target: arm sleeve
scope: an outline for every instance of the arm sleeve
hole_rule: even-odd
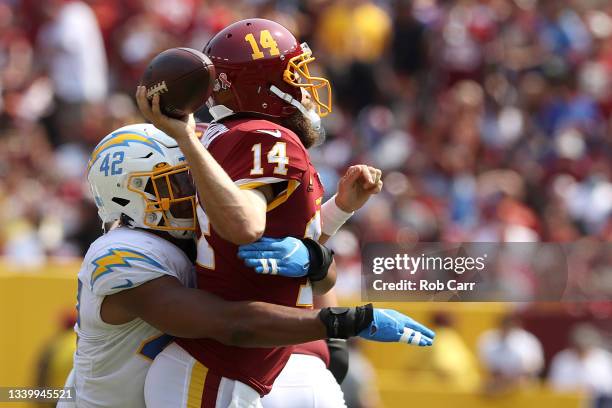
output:
[[[126,245],[117,245],[100,251],[91,258],[86,268],[87,273],[83,282],[89,285],[92,292],[98,296],[105,296],[136,287],[151,280],[167,275],[178,277],[177,274],[164,258],[149,251]]]
[[[328,369],[331,371],[338,384],[342,384],[348,372],[349,366],[349,354],[347,342],[343,339],[328,339],[326,340],[330,355],[330,360]]]

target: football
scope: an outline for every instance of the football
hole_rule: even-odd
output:
[[[160,95],[160,106],[164,114],[176,118],[181,118],[196,111],[204,104],[211,94],[215,77],[215,71],[214,66],[208,57],[200,51],[188,48],[172,48],[162,52],[152,59],[145,71],[140,83],[146,87],[146,96],[150,101],[156,93]]]

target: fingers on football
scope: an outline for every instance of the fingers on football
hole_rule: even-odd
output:
[[[155,120],[161,124],[163,123],[167,123],[168,122],[163,122],[161,121],[165,121],[169,118],[163,113],[162,114],[160,103],[160,95],[156,93],[156,94],[153,95],[152,100],[152,110],[154,117]]]
[[[152,100],[152,109],[153,113],[157,116],[161,116],[162,115],[160,106],[160,102],[159,93],[158,95],[157,93],[153,95]]]
[[[151,120],[152,114],[148,99],[146,97],[146,87],[142,86],[138,86],[136,93],[136,99],[139,109],[143,115],[147,120]]]
[[[186,123],[190,126],[195,130],[196,122],[195,117],[193,112],[186,117]]]

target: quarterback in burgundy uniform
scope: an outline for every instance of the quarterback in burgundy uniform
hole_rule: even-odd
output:
[[[332,235],[342,222],[343,212],[338,208],[328,212],[330,223],[321,222],[323,187],[306,151],[318,137],[311,118],[324,116],[331,111],[331,89],[328,80],[310,75],[307,65],[315,59],[307,45],[299,43],[286,28],[270,20],[248,19],[230,25],[214,36],[203,50],[213,61],[218,77],[208,106],[214,119],[199,140],[195,138],[193,114],[184,123],[161,116],[158,95],[153,102],[156,118],[145,105],[141,90],[138,104],[152,122],[176,138],[191,168],[201,204],[198,210],[199,234],[197,262],[198,287],[230,301],[262,301],[294,307],[313,308],[313,292],[324,294],[335,284],[335,269],[322,276],[284,274],[273,257],[256,257],[261,263],[253,273],[253,265],[246,266],[238,256],[238,245],[255,243],[260,237],[290,239],[307,237],[316,240]],[[145,389],[167,386],[177,396],[175,406],[232,407],[261,407],[260,396],[267,394],[295,350],[293,346],[268,348],[243,348],[225,345],[210,339],[180,339],[157,356],[149,372]],[[384,332],[385,341],[398,341],[425,346],[432,344],[433,333],[410,319],[394,311],[374,311],[371,320],[379,325],[368,331],[355,322],[351,327],[360,327],[359,335],[371,339]],[[365,193],[353,200],[359,205],[346,207],[349,212],[362,206],[369,195],[381,191],[380,172],[367,166],[353,166],[355,171],[344,178],[355,181],[363,174]],[[300,352],[317,361],[329,359],[324,342],[302,345]],[[340,388],[328,371],[324,381],[338,398],[319,407],[343,407],[344,403]],[[335,325],[329,325],[328,338],[347,338],[344,334],[333,332]]]
[[[269,185],[279,190],[267,208],[265,236],[270,237],[292,236],[297,238],[308,237],[318,239],[321,233],[319,215],[323,189],[318,176],[309,159],[308,153],[296,135],[291,131],[267,120],[241,119],[231,119],[209,126],[202,140],[205,146],[240,188],[249,189]],[[265,274],[256,274],[236,256],[238,247],[220,237],[213,228],[209,228],[205,215],[201,211],[199,220],[201,231],[206,231],[208,235],[202,234],[199,244],[197,267],[198,287],[216,294],[227,300],[259,300],[288,306],[312,307],[313,298],[311,285],[306,278],[290,278]],[[177,342],[206,366],[214,369],[219,375],[239,380],[252,387],[263,395],[270,391],[273,381],[282,369],[292,351],[291,347],[282,347],[269,349],[228,347],[216,341],[207,339],[182,339]]]
[[[251,19],[232,24],[213,37],[204,50],[214,63],[219,78],[213,94],[214,104],[210,112],[218,119],[207,128],[202,143],[240,189],[258,189],[268,185],[273,195],[268,200],[264,235],[268,237],[310,237],[316,240],[321,234],[320,211],[323,189],[316,171],[310,162],[304,141],[284,124],[283,118],[305,116],[300,110],[304,88],[310,91],[318,112],[325,114],[330,108],[329,84],[325,79],[309,78],[307,63],[312,59],[310,49],[299,43],[291,33],[279,24],[263,19]],[[289,306],[312,307],[313,300],[312,287],[306,278],[293,278],[256,274],[237,257],[237,246],[220,237],[214,228],[209,228],[205,212],[199,212],[199,219],[202,236],[198,250],[198,286],[229,300],[261,300]],[[262,395],[267,394],[292,352],[292,347],[261,349],[227,347],[215,341],[204,340],[178,340],[179,344],[206,367],[220,375],[245,383]],[[326,347],[320,347],[320,351],[326,358]],[[296,86],[300,81],[311,86]]]

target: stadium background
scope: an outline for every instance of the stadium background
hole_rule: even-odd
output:
[[[341,275],[337,290],[345,303],[359,302],[359,246],[370,241],[586,241],[609,241],[612,236],[611,132],[612,86],[612,3],[606,0],[278,0],[205,1],[201,0],[0,0],[0,255],[0,385],[19,386],[58,382],[72,342],[71,326],[79,257],[100,233],[96,210],[83,179],[88,153],[98,140],[116,127],[141,120],[132,97],[141,72],[153,54],[176,45],[201,49],[214,32],[240,18],[256,16],[277,20],[310,44],[317,58],[318,70],[333,81],[335,112],[324,120],[329,140],[312,154],[329,192],[348,164],[366,162],[384,169],[385,190],[356,215],[333,242]],[[430,350],[414,350],[396,345],[355,344],[352,377],[346,393],[356,407],[454,406],[463,407],[574,407],[592,403],[601,390],[579,386],[551,387],[548,377],[553,357],[570,344],[570,331],[578,322],[590,322],[600,335],[600,347],[611,348],[611,304],[582,302],[571,304],[396,304],[392,305],[438,329],[438,345]],[[506,378],[491,370],[483,356],[482,333],[496,328],[510,314],[542,342],[545,364],[541,370]],[[584,299],[612,293],[611,272],[607,269],[579,277]]]

